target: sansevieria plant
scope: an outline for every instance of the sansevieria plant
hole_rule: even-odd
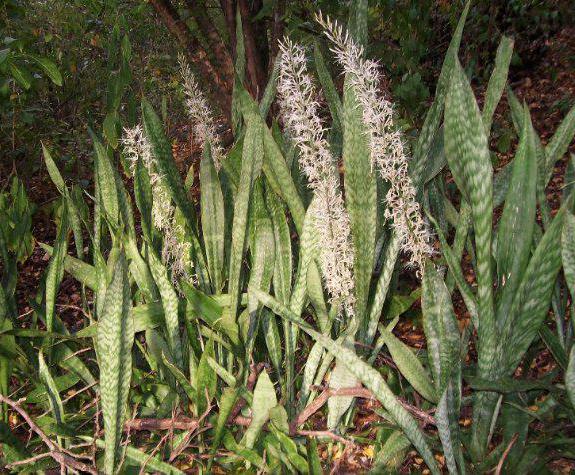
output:
[[[575,370],[572,323],[566,320],[568,292],[574,292],[574,220],[569,179],[561,209],[551,213],[544,194],[552,167],[564,153],[575,131],[575,111],[571,111],[545,148],[535,134],[528,111],[508,89],[507,96],[520,144],[512,161],[494,173],[488,143],[494,112],[504,91],[513,42],[503,38],[481,110],[457,57],[469,4],[464,9],[445,58],[433,102],[415,139],[401,131],[391,99],[381,92],[381,66],[366,56],[367,1],[354,1],[347,26],[318,14],[313,23],[318,33],[313,49],[284,37],[269,83],[257,103],[242,86],[246,61],[239,16],[236,73],[233,101],[233,144],[226,150],[218,133],[218,121],[185,59],[179,59],[184,105],[201,154],[184,176],[174,160],[170,139],[150,100],[143,99],[138,119],[120,120],[121,107],[109,113],[104,138],[91,130],[94,147],[94,188],[82,194],[63,179],[47,146],[43,149],[47,169],[60,195],[56,243],[42,246],[51,256],[43,290],[33,304],[35,326],[15,332],[6,322],[6,292],[0,293],[0,364],[12,356],[11,374],[30,375],[28,385],[14,391],[43,410],[33,428],[50,450],[41,471],[58,464],[93,473],[178,473],[219,470],[250,473],[323,473],[318,441],[339,456],[363,443],[375,448],[374,473],[395,473],[412,446],[430,472],[525,473],[548,462],[550,449],[572,456],[570,429],[574,419]],[[65,271],[81,283],[83,319],[73,333],[62,320],[56,298]],[[402,314],[420,297],[425,346],[416,352],[392,332]],[[3,455],[10,469],[28,467],[33,454],[0,423]],[[544,347],[550,350],[559,367],[542,380],[521,377]],[[351,430],[360,398],[371,399],[378,418],[365,430]],[[451,297],[456,285],[471,318],[468,323],[455,313]],[[402,279],[404,267],[413,268],[416,289],[406,295]],[[321,430],[309,419],[326,404]],[[9,377],[2,375],[2,399],[23,410],[7,397]],[[329,72],[331,67],[344,74],[341,92]],[[556,316],[554,332],[545,323],[550,306]]]

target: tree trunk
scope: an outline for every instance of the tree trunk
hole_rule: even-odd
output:
[[[232,57],[217,29],[213,23],[207,12],[206,2],[203,0],[186,0],[186,3],[189,7],[192,15],[197,24],[199,29],[208,42],[218,64],[218,67],[227,84],[233,84],[234,76],[234,67]]]
[[[231,102],[232,84],[228,82],[218,69],[213,66],[207,53],[197,38],[194,37],[185,23],[180,17],[177,11],[169,0],[150,0],[150,2],[160,17],[163,23],[176,38],[183,49],[187,58],[200,72],[206,82],[213,87],[207,92],[209,97],[221,108],[222,112],[229,122],[231,114]]]

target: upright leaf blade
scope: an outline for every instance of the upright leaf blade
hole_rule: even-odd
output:
[[[495,60],[495,67],[490,77],[485,95],[485,99],[482,114],[483,121],[487,136],[491,129],[493,115],[502,95],[506,82],[513,50],[514,40],[503,35],[498,47]]]
[[[283,318],[295,324],[318,342],[339,359],[358,380],[373,392],[376,397],[390,414],[398,425],[420,453],[433,474],[440,473],[432,453],[426,441],[415,420],[401,405],[379,372],[359,358],[353,351],[312,329],[309,325],[274,298],[256,289],[249,289],[262,303]]]
[[[206,144],[200,164],[200,178],[201,194],[200,201],[202,228],[203,237],[206,250],[206,254],[208,270],[212,284],[212,288],[215,293],[219,293],[222,289],[223,285],[223,275],[225,239],[225,223],[223,194],[220,186],[220,182],[211,155],[209,144]]]
[[[129,283],[127,273],[127,263],[122,252],[115,265],[112,280],[106,291],[105,300],[99,322],[97,339],[98,347],[98,361],[100,369],[100,388],[105,434],[105,450],[104,469],[107,474],[114,474],[121,459],[120,443],[126,412],[132,369],[133,321],[130,312],[131,304]]]
[[[237,314],[241,287],[241,266],[246,249],[247,241],[248,210],[254,181],[261,171],[263,155],[262,128],[253,115],[248,115],[246,119],[247,127],[242,158],[240,181],[235,199],[232,229],[232,238],[229,271],[229,293],[231,297],[230,307],[234,318]]]
[[[524,112],[522,137],[513,163],[513,170],[511,180],[498,230],[498,235],[495,257],[497,265],[499,296],[497,311],[497,321],[501,326],[507,317],[510,306],[528,262],[531,249],[536,209],[537,161],[535,146],[534,133],[529,114],[525,107]]]
[[[479,320],[478,337],[478,375],[488,378],[496,364],[498,336],[496,330],[494,314],[491,266],[492,212],[492,170],[486,134],[482,119],[470,85],[457,59],[456,58],[445,106],[445,128],[444,132],[446,155],[454,180],[471,207],[472,222],[475,231],[476,271],[478,287],[477,295]],[[473,445],[474,456],[482,459],[487,448],[495,396],[487,393],[477,394],[474,408]]]
[[[371,170],[370,149],[362,114],[363,110],[358,104],[353,86],[346,85],[344,92],[344,126],[343,159],[345,170],[345,196],[346,208],[349,214],[352,240],[354,248],[355,312],[360,322],[362,332],[366,332],[368,319],[366,313],[370,282],[374,264],[377,212],[377,192],[375,175]],[[346,82],[352,79],[347,77]]]

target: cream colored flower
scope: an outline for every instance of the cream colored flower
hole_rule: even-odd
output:
[[[278,89],[281,111],[286,127],[299,151],[299,164],[317,198],[315,217],[316,228],[321,239],[320,254],[320,262],[325,283],[332,300],[341,300],[348,312],[353,313],[354,292],[353,265],[354,258],[349,218],[343,202],[336,162],[333,158],[324,135],[324,128],[318,113],[319,105],[316,98],[316,92],[311,78],[307,71],[305,52],[302,47],[286,39],[280,46],[281,53]]]
[[[203,149],[206,143],[210,144],[214,165],[219,171],[224,153],[220,138],[216,130],[216,125],[212,111],[205,96],[195,78],[183,54],[180,54],[178,58],[180,69],[180,73],[183,83],[184,91],[186,98],[185,103],[187,112],[192,124],[192,129],[195,137]]]
[[[408,172],[408,159],[400,132],[394,124],[394,115],[393,104],[380,94],[379,89],[381,74],[378,63],[365,58],[363,47],[355,42],[339,24],[317,14],[315,19],[323,26],[326,36],[333,43],[332,51],[346,74],[347,87],[352,87],[362,110],[362,114],[369,136],[369,144],[372,167],[377,168],[383,179],[390,183],[390,188],[386,196],[387,209],[385,213],[386,218],[391,219],[395,230],[401,240],[401,249],[410,254],[410,264],[422,271],[424,267],[424,258],[433,252],[430,242],[430,235],[427,224],[423,219],[419,204],[416,199],[416,192]]]

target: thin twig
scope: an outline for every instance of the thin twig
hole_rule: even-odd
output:
[[[205,392],[207,403],[207,407],[203,414],[199,417],[198,421],[198,425],[195,430],[190,430],[179,444],[170,455],[169,462],[171,463],[186,449],[190,442],[193,435],[198,433],[197,429],[201,423],[209,414],[213,406],[211,406],[209,396],[208,390],[209,389],[205,388]]]
[[[146,473],[145,468],[147,464],[155,455],[159,450],[160,448],[166,441],[170,435],[170,432],[167,432],[158,443],[151,453],[149,455],[145,460],[141,467],[140,472],[139,470],[139,475],[142,475]]]
[[[17,466],[26,465],[37,461],[52,456],[52,452],[47,452],[45,453],[39,454],[34,456],[27,459],[16,461],[6,465],[5,468],[7,469],[11,469],[17,467]]]
[[[516,442],[518,438],[519,434],[515,433],[514,435],[507,446],[501,457],[495,470],[495,475],[500,475],[502,471],[503,466],[508,455],[513,446]]]
[[[24,400],[14,401],[0,394],[0,402],[5,403],[18,413],[28,424],[31,430],[35,432],[50,450],[50,456],[59,463],[61,467],[66,467],[77,471],[81,471],[96,475],[97,475],[97,471],[93,468],[82,462],[76,460],[77,455],[67,451],[56,444],[42,431],[30,416],[20,405]]]
[[[297,427],[299,427],[325,404],[330,397],[339,396],[346,396],[357,397],[367,399],[376,399],[375,395],[368,389],[363,387],[354,387],[350,388],[332,389],[328,388],[324,389],[322,393],[302,411],[296,417],[290,426],[290,430],[294,435],[297,431]],[[428,413],[398,398],[398,401],[404,408],[426,424],[432,425],[436,425],[435,419]]]

